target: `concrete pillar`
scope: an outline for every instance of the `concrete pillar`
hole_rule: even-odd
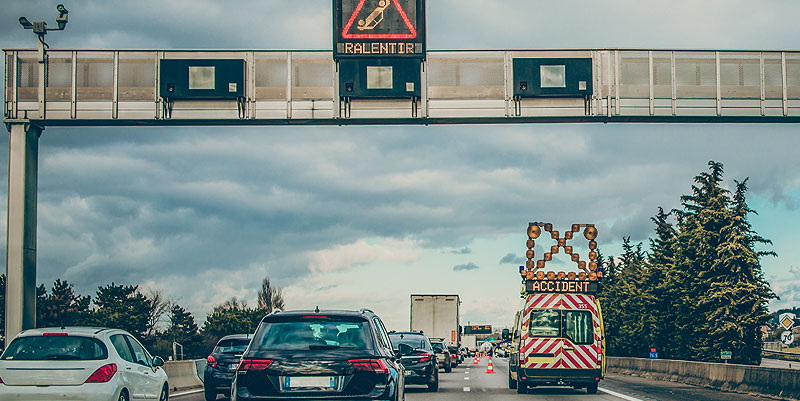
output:
[[[14,123],[6,124],[9,131],[9,142],[7,238],[7,251],[5,323],[6,346],[19,331],[36,327],[36,260],[38,161],[38,146],[42,128],[28,123]]]

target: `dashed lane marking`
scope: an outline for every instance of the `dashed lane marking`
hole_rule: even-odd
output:
[[[463,391],[466,392],[470,392],[470,387],[463,387]]]
[[[629,401],[645,401],[640,399],[623,394],[603,388],[599,388],[598,390],[600,391],[619,398]]]
[[[470,378],[469,377],[465,377],[464,380],[470,380]]]

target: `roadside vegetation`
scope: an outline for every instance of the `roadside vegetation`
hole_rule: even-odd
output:
[[[622,256],[603,258],[606,274],[600,296],[605,315],[606,339],[609,355],[618,356],[649,357],[650,348],[655,348],[659,358],[719,362],[723,351],[731,351],[731,363],[760,364],[762,343],[760,327],[771,319],[767,309],[768,300],[777,298],[764,277],[760,261],[762,257],[776,255],[768,247],[773,243],[755,232],[748,220],[748,216],[755,213],[746,203],[747,180],[733,182],[729,191],[723,181],[723,164],[711,161],[708,170],[695,177],[690,194],[681,196],[681,208],[666,211],[660,207],[652,220],[655,232],[646,251],[641,243],[635,244],[624,237]]]
[[[177,303],[166,298],[162,291],[142,290],[139,286],[113,283],[99,287],[94,297],[76,294],[73,285],[59,278],[49,289],[44,284],[37,287],[37,327],[86,326],[111,327],[126,330],[141,340],[151,353],[166,358],[173,355],[173,342],[183,345],[184,358],[201,358],[208,355],[218,339],[224,335],[253,333],[261,318],[274,310],[284,310],[283,290],[271,285],[269,278],[264,277],[255,308],[248,306],[246,302],[233,298],[213,308],[200,328],[191,313]],[[0,334],[4,335],[5,291],[5,275],[0,276]],[[176,347],[178,356],[180,358],[180,347]]]

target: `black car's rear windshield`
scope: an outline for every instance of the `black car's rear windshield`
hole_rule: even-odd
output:
[[[250,339],[226,339],[220,341],[215,347],[213,352],[219,354],[227,353],[236,354],[242,354],[246,349],[250,342]]]
[[[107,348],[100,340],[88,337],[60,335],[48,335],[44,336],[34,336],[20,337],[12,341],[8,348],[2,355],[2,360],[24,360],[28,361],[49,360],[102,360],[108,358]]]
[[[441,343],[432,343],[432,345],[433,349],[437,352],[442,352],[445,348],[443,344]]]
[[[264,322],[253,340],[253,349],[264,350],[268,351],[330,349],[340,348],[361,350],[373,348],[368,336],[369,330],[369,323],[363,320],[331,317],[327,318],[318,318],[312,316],[282,321]]]
[[[414,334],[390,334],[390,338],[394,349],[398,349],[400,344],[405,344],[411,347],[416,350],[433,351],[428,340],[424,335]]]

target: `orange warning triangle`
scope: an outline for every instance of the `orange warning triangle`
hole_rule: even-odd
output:
[[[356,25],[356,21],[364,6],[366,0],[360,0],[353,13],[350,17],[342,32],[342,38],[347,39],[413,39],[417,37],[417,32],[398,0],[378,0],[378,6],[373,11],[362,19],[359,19]],[[370,32],[380,25],[384,18],[384,14],[393,4],[396,8],[400,15],[404,24],[408,29],[408,33],[378,33]]]

